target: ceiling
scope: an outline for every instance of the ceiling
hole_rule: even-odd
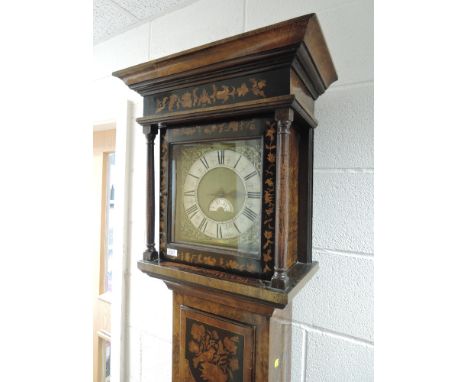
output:
[[[145,22],[173,11],[197,0],[94,0],[94,22],[93,27],[94,45]]]

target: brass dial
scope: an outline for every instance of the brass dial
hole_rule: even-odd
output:
[[[261,177],[253,163],[241,153],[230,149],[219,149],[206,152],[193,162],[185,178],[183,186],[183,193],[184,211],[192,225],[202,234],[214,239],[221,240],[236,238],[249,230],[260,218],[259,213],[261,209]]]

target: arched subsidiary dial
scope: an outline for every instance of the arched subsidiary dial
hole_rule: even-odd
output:
[[[227,149],[221,149],[207,152],[195,161],[190,168],[184,182],[183,190],[184,210],[189,220],[196,229],[206,236],[220,240],[236,238],[248,231],[253,224],[258,224],[261,211],[261,177],[252,162],[239,152]]]

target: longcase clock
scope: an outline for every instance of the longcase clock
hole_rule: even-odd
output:
[[[280,340],[279,328],[270,322],[274,310],[283,308],[319,268],[312,258],[312,206],[314,129],[317,123],[314,117],[314,101],[338,78],[316,16],[311,14],[236,36],[119,71],[113,74],[144,97],[144,116],[138,119],[147,138],[147,245],[138,269],[153,277],[162,279],[173,292],[173,381],[208,381],[243,382],[288,380],[287,341]],[[160,169],[154,169],[154,141],[160,139]],[[155,172],[159,177],[160,190],[155,190]],[[157,220],[160,232],[154,234]]]

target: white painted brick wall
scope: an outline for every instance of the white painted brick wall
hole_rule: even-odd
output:
[[[319,122],[319,128],[315,129],[315,138],[317,142],[315,149],[314,164],[316,169],[368,169],[373,168],[373,83],[364,83],[357,85],[352,85],[332,88],[316,102],[316,108],[315,112]]]
[[[112,71],[307,13],[317,12],[340,79],[316,103],[316,114],[320,124],[316,131],[314,206],[314,258],[320,262],[320,271],[296,297],[286,311],[278,311],[273,318],[292,331],[291,378],[292,382],[365,382],[373,380],[373,1],[367,0],[200,0],[95,46],[95,57],[93,96],[95,115],[112,115],[112,108],[119,97],[126,96],[137,102],[135,116],[141,115],[141,99],[110,75]],[[172,294],[160,281],[149,278],[137,270],[135,263],[141,256],[145,239],[144,195],[145,175],[145,140],[139,126],[134,124],[132,134],[133,152],[131,177],[130,246],[131,259],[128,274],[130,283],[127,329],[129,358],[128,373],[130,382],[171,381],[171,346]]]
[[[364,253],[373,253],[373,224],[372,219],[373,185],[373,173],[350,170],[341,170],[336,171],[331,170],[314,170],[314,190],[313,213],[314,217],[313,234],[313,247]],[[321,144],[317,140],[316,145]]]
[[[373,380],[373,346],[361,342],[343,338],[341,335],[332,335],[323,331],[313,330],[307,332],[306,361],[306,381],[329,381],[352,382],[369,382]]]

